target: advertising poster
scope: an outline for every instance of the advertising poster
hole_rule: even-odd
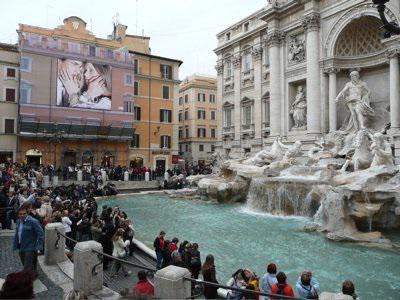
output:
[[[111,67],[92,63],[69,59],[58,59],[57,78],[57,106],[80,108],[111,110]]]

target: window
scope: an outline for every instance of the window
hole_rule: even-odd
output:
[[[216,120],[216,111],[211,111],[211,120]]]
[[[226,41],[229,41],[231,37],[231,33],[229,32],[227,33],[226,34]]]
[[[204,145],[203,144],[199,144],[199,152],[203,152],[204,150]]]
[[[178,116],[178,121],[181,122],[182,120],[182,111],[179,111]]]
[[[162,122],[171,123],[172,121],[172,112],[171,110],[161,109],[160,110],[160,122]]]
[[[244,32],[250,31],[249,30],[249,22],[248,22],[244,24]]]
[[[263,62],[265,66],[269,66],[270,65],[269,52],[269,48],[265,48],[263,52],[264,56],[263,54]]]
[[[232,76],[232,63],[229,57],[226,61],[224,66],[225,70],[225,78],[231,78]]]
[[[205,138],[206,136],[206,128],[198,128],[197,131],[197,137],[201,138]]]
[[[243,125],[250,125],[252,122],[252,110],[251,106],[244,106],[243,109]]]
[[[31,72],[32,62],[32,58],[28,57],[21,57],[20,66],[20,70],[26,72]]]
[[[189,118],[189,113],[187,109],[184,114],[185,121],[186,120],[190,119]]]
[[[268,91],[263,97],[263,107],[264,123],[264,127],[267,128],[270,126],[270,95]]]
[[[170,94],[169,96],[170,91],[169,90],[169,86],[163,86],[162,93],[162,95],[163,99],[167,99],[166,100],[170,99]]]
[[[141,120],[141,107],[135,106],[134,109],[134,120],[139,121]]]
[[[209,95],[210,103],[215,103],[215,95],[214,94],[211,94]]]
[[[198,119],[202,119],[205,120],[206,118],[206,111],[204,110],[198,110]]]
[[[172,66],[160,64],[162,65],[160,65],[161,77],[164,79],[172,79]]]
[[[138,59],[134,59],[134,74],[138,74],[139,69],[138,68]]]
[[[252,68],[252,56],[250,50],[251,49],[246,49],[243,56],[243,64],[242,69],[243,67],[243,72],[246,72],[251,70]]]
[[[133,134],[133,138],[132,138],[130,147],[133,148],[140,148],[140,135],[138,134]]]
[[[94,57],[96,56],[96,47],[94,46],[89,46],[89,56]]]
[[[213,145],[211,145],[211,151],[212,153],[215,152],[215,146]]]
[[[68,45],[69,51],[73,53],[79,53],[80,51],[80,44],[72,42],[69,42]]]
[[[179,139],[182,139],[183,137],[183,130],[181,129],[179,129],[178,135]]]
[[[20,92],[20,99],[21,103],[26,104],[31,102],[31,89],[30,85],[23,83],[21,83]]]
[[[228,109],[224,110],[224,127],[231,127],[232,125],[232,109]]]
[[[185,103],[188,103],[188,95],[185,95]]]
[[[6,78],[16,78],[16,69],[14,68],[8,68],[7,66],[6,71]]]
[[[183,103],[183,97],[179,97],[179,105],[182,105]]]
[[[5,100],[8,102],[15,102],[16,98],[16,90],[12,88],[6,88],[6,93]]]
[[[14,128],[14,119],[5,119],[4,128],[4,133],[7,134],[13,134],[15,133]]]
[[[130,74],[125,74],[125,85],[127,85],[131,86],[133,83],[133,76]]]
[[[169,148],[167,149],[171,148],[171,137],[169,136],[164,135],[160,137],[160,147],[163,148]]]
[[[188,152],[189,152],[189,146],[187,143],[185,146],[185,151]]]
[[[187,126],[185,129],[185,137],[187,138],[191,137],[189,135],[189,129]]]
[[[216,138],[216,130],[217,129],[213,128],[211,130],[211,138]]]
[[[124,112],[127,112],[132,113],[134,110],[134,102],[129,100],[125,100],[127,101],[124,101]]]
[[[200,101],[205,102],[206,96],[204,93],[198,93],[198,101],[200,102],[202,102]]]
[[[140,82],[136,81],[134,83],[134,95],[137,96],[139,95],[139,83]]]

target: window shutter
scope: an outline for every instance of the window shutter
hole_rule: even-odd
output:
[[[171,148],[171,136],[167,136],[168,145],[166,146],[169,148]]]
[[[168,110],[168,122],[171,123],[172,123],[172,111],[170,110]]]
[[[141,108],[139,107],[137,107],[137,116],[136,118],[139,122],[141,119]]]
[[[168,78],[171,79],[172,79],[172,66],[168,66]]]
[[[164,122],[163,114],[163,110],[161,108],[160,113],[160,122]]]
[[[160,136],[160,148],[163,148],[164,147],[163,142],[163,136]]]
[[[136,134],[136,147],[140,148],[140,138],[139,134]]]

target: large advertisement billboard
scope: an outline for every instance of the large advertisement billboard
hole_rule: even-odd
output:
[[[111,67],[92,63],[69,59],[58,59],[57,78],[57,106],[96,109],[111,110]]]

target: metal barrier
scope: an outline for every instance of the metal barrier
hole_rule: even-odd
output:
[[[240,292],[244,294],[252,294],[256,296],[261,296],[270,297],[274,299],[285,299],[300,300],[304,300],[303,298],[299,298],[288,296],[276,294],[272,294],[259,291],[252,290],[229,286],[206,281],[199,280],[193,278],[185,277],[184,280],[203,285],[206,285],[218,288],[220,288],[228,290],[236,291]]]

